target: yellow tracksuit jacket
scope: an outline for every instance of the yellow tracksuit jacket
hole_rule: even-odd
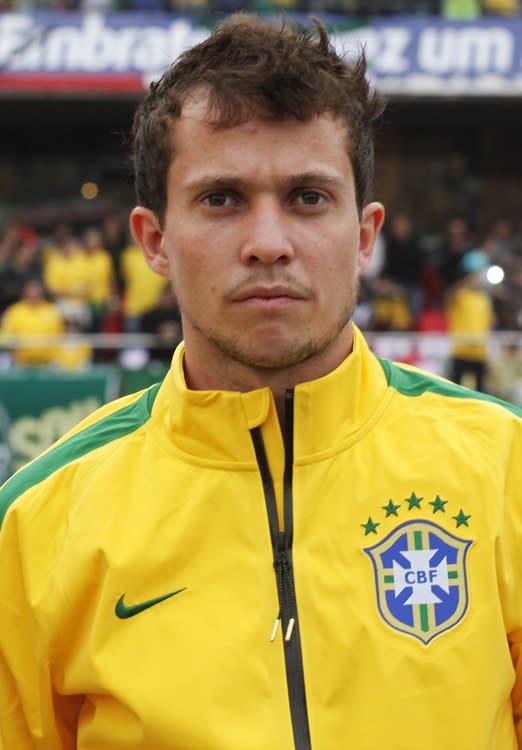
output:
[[[512,750],[522,746],[522,684],[520,652],[522,625],[522,418],[515,408],[410,368],[378,361],[357,331],[353,352],[336,371],[287,393],[284,439],[268,388],[246,393],[189,391],[184,383],[181,345],[163,384],[105,406],[6,483],[0,494],[0,743],[4,750],[442,750]]]

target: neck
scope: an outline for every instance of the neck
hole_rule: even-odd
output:
[[[273,394],[280,423],[283,429],[284,423],[285,399],[286,391],[301,383],[317,379],[336,369],[351,352],[353,347],[353,333],[350,321],[335,339],[319,352],[295,365],[279,368],[263,368],[247,365],[231,358],[215,347],[203,354],[190,339],[185,338],[184,369],[187,386],[193,390],[220,390],[245,392],[265,387],[270,388]]]

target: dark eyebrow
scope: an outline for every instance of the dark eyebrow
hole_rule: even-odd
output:
[[[208,174],[194,180],[186,184],[184,190],[189,193],[194,194],[202,193],[208,191],[220,191],[234,190],[240,192],[244,191],[249,183],[241,178],[230,176]],[[334,189],[339,188],[342,184],[341,178],[321,171],[311,171],[293,175],[283,182],[285,190],[290,191],[300,187],[310,187],[314,186]]]
[[[197,194],[207,191],[231,190],[235,190],[239,191],[245,188],[246,182],[240,178],[232,177],[226,177],[210,174],[194,180],[186,184],[184,188],[185,192]]]
[[[305,172],[292,176],[288,181],[288,189],[294,189],[300,187],[314,186],[335,189],[333,188],[338,188],[342,185],[342,181],[339,177],[322,172]]]

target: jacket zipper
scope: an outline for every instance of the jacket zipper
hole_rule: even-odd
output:
[[[300,750],[311,750],[311,746],[304,677],[292,558],[293,524],[293,496],[292,492],[293,462],[294,395],[293,390],[287,390],[285,397],[285,430],[284,441],[285,457],[284,480],[284,531],[279,530],[275,493],[260,427],[250,430],[262,479],[273,551],[274,566],[278,592],[279,612],[271,634],[274,641],[280,625],[282,630],[287,683],[295,749]]]

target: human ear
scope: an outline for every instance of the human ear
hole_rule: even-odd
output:
[[[139,244],[143,252],[145,259],[151,270],[164,277],[169,278],[169,259],[164,247],[164,236],[159,223],[158,219],[151,209],[140,206],[133,208],[130,217],[130,226],[133,237],[137,244]]]
[[[357,265],[359,273],[364,272],[369,265],[372,255],[375,242],[384,221],[385,212],[382,204],[378,202],[371,202],[363,208],[360,225],[359,236],[359,244],[357,261]]]

